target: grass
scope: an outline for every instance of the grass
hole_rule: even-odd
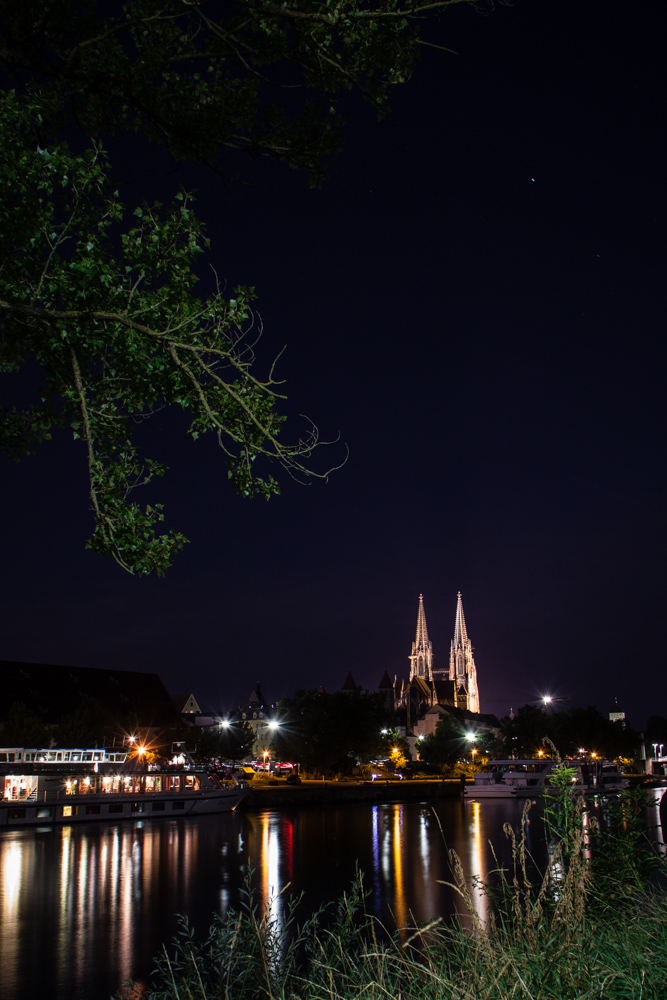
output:
[[[178,934],[158,957],[151,987],[126,986],[122,996],[138,1000],[393,1000],[667,1000],[667,893],[651,889],[651,872],[665,866],[645,845],[638,825],[637,792],[621,797],[604,835],[586,820],[583,800],[572,795],[564,767],[545,810],[550,842],[549,863],[541,878],[531,881],[525,837],[505,828],[512,842],[513,863],[511,871],[497,871],[493,885],[486,885],[491,916],[481,923],[460,860],[450,851],[452,882],[468,909],[468,927],[457,920],[438,919],[425,927],[404,928],[392,936],[366,911],[362,877],[331,907],[322,909],[298,926],[292,906],[287,920],[280,922],[258,909],[248,885],[239,911],[215,919],[206,937],[196,938],[184,917]]]

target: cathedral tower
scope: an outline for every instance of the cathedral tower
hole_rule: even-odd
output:
[[[420,677],[429,682],[433,679],[432,670],[432,661],[433,657],[432,644],[428,637],[423,601],[423,597],[420,593],[416,634],[416,638],[412,645],[412,650],[409,658],[411,663],[410,674],[410,680],[416,677]]]
[[[475,665],[473,657],[471,643],[468,637],[463,613],[461,592],[458,592],[454,637],[451,643],[449,669],[449,679],[455,682],[457,690],[464,689],[467,695],[467,707],[469,711],[479,713],[479,697]]]

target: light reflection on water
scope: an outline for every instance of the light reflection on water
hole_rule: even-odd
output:
[[[0,832],[0,996],[5,1000],[41,1000],[45,993],[53,1000],[106,1000],[128,978],[149,979],[153,956],[177,930],[177,914],[186,912],[199,933],[206,929],[214,912],[222,915],[238,907],[245,876],[252,869],[256,902],[278,921],[284,920],[291,896],[304,891],[303,915],[350,888],[358,865],[370,894],[365,906],[388,927],[412,925],[465,910],[452,889],[447,850],[456,849],[467,876],[485,879],[496,866],[489,841],[494,844],[500,863],[508,868],[512,854],[501,829],[507,821],[519,832],[522,803],[502,800],[462,803],[458,799],[429,803],[352,804],[185,819],[7,831]],[[527,827],[528,847],[539,862],[544,851],[538,807],[531,812]],[[472,900],[482,920],[486,914],[486,896],[471,882]]]

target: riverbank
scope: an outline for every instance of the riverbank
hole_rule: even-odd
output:
[[[455,888],[459,905],[455,916],[444,909],[424,924],[403,901],[405,873],[414,871],[402,855],[405,831],[402,820],[381,822],[375,828],[374,848],[380,872],[395,862],[391,876],[394,887],[391,922],[382,924],[368,902],[370,895],[361,875],[330,907],[318,910],[303,924],[298,924],[296,909],[279,908],[282,891],[267,897],[248,880],[239,908],[215,917],[208,933],[196,937],[185,917],[178,933],[156,958],[151,986],[123,993],[124,1000],[176,1000],[185,996],[211,1000],[256,1000],[260,993],[272,1000],[289,996],[306,1000],[395,997],[411,1000],[594,1000],[664,1000],[667,977],[667,896],[659,885],[665,862],[646,839],[642,794],[626,789],[611,806],[604,827],[589,822],[582,797],[571,786],[571,774],[563,768],[545,822],[549,842],[548,859],[542,874],[529,868],[526,859],[535,839],[525,802],[521,823],[503,822],[505,841],[511,840],[511,860],[504,862],[494,849],[494,870],[469,870],[465,860],[481,850],[482,835],[473,852],[445,851],[443,843],[427,852],[429,879]],[[347,824],[324,826],[317,822],[326,857],[319,859],[315,872],[336,865],[338,838]],[[319,782],[300,787],[306,795],[369,794],[364,785]],[[256,840],[270,844],[270,823],[298,831],[302,824],[268,814]],[[432,866],[446,854],[449,862],[448,882],[437,878]],[[397,788],[377,783],[376,794],[404,794],[413,783]],[[462,815],[454,802],[438,808]],[[428,836],[428,824],[420,825],[419,836]],[[290,840],[290,859],[300,855]],[[335,809],[303,811],[330,815]],[[478,821],[483,820],[484,804],[478,804]],[[501,807],[518,806],[518,802],[499,801]],[[280,796],[279,785],[265,790]],[[279,870],[268,861],[265,870]]]
[[[330,803],[363,802],[420,801],[459,797],[462,789],[461,779],[439,780],[354,782],[330,780],[320,781],[304,781],[299,785],[288,785],[283,781],[278,781],[274,784],[250,783],[248,794],[238,807],[244,811],[274,807]]]

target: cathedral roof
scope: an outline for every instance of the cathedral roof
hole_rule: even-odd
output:
[[[385,671],[382,678],[379,684],[379,689],[393,688],[392,682],[386,670]]]
[[[437,702],[441,704],[455,704],[456,685],[455,681],[449,680],[435,680],[434,686]]]
[[[415,676],[410,680],[410,687],[418,689],[422,697],[430,699],[432,692],[431,686],[423,677]]]
[[[341,690],[344,691],[354,691],[359,690],[352,676],[351,671],[349,671],[346,678]]]

